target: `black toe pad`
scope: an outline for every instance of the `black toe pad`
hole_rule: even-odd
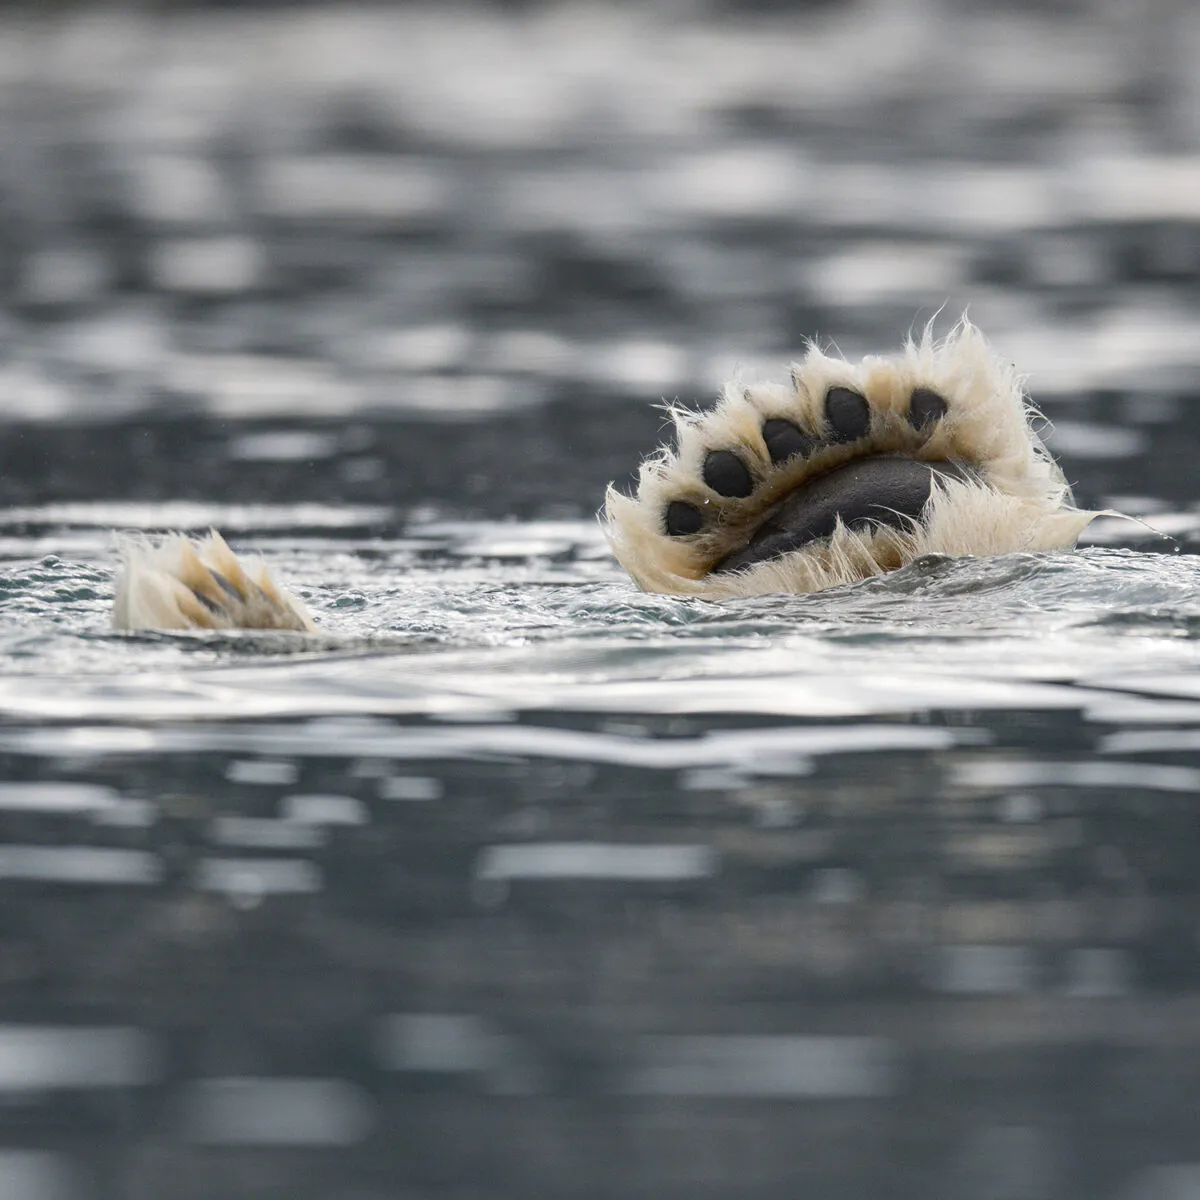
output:
[[[672,501],[667,506],[665,516],[665,525],[668,535],[678,537],[697,533],[704,524],[703,516],[699,509],[685,501]]]
[[[911,396],[908,417],[909,423],[916,429],[931,425],[944,416],[947,410],[947,401],[938,393],[928,388],[919,388],[914,390]]]
[[[765,421],[762,427],[762,436],[772,463],[779,465],[796,456],[807,457],[817,445],[817,439],[803,433],[798,427],[788,420],[780,418],[773,418]]]
[[[704,462],[702,474],[705,483],[723,497],[742,498],[750,495],[753,490],[753,479],[748,468],[736,454],[727,450],[717,450],[709,453]]]
[[[847,388],[831,388],[826,396],[825,403],[826,417],[834,432],[834,440],[840,442],[850,442],[866,436],[870,427],[870,410],[867,400],[862,395]]]

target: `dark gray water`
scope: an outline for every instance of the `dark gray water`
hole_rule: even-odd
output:
[[[1190,3],[992,6],[931,0],[779,6],[679,3],[5,13],[0,22],[0,987],[0,1196],[35,1200],[266,1197],[295,1200],[831,1197],[944,1200],[1196,1200],[1200,1195],[1200,499],[1194,464],[1200,456],[1200,15]],[[809,334],[856,354],[896,348],[913,323],[967,308],[1003,354],[1024,369],[1081,503],[1144,518],[1097,522],[1080,552],[920,562],[892,576],[823,595],[712,603],[638,594],[608,556],[593,515],[603,493],[665,435],[659,400],[706,402],[729,375],[779,380]],[[112,634],[112,529],[209,528],[270,562],[315,612],[323,636]]]

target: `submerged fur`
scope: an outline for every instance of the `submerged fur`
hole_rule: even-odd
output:
[[[116,577],[113,625],[117,630],[261,629],[315,632],[317,628],[302,602],[280,585],[264,564],[255,561],[241,562],[218,533],[212,530],[204,539],[194,539],[180,533],[168,534],[156,543],[144,538],[124,538],[118,542],[121,564]]]
[[[672,407],[678,447],[662,449],[642,463],[636,495],[626,496],[609,485],[602,521],[612,552],[642,590],[714,598],[822,590],[893,570],[925,554],[976,555],[1069,548],[1096,513],[1075,508],[1067,481],[1030,424],[1036,413],[1026,398],[1019,374],[995,355],[981,333],[964,319],[944,340],[936,341],[928,327],[919,341],[910,339],[898,358],[869,357],[854,365],[814,347],[792,369],[791,385],[727,386],[714,410],[702,414]],[[926,462],[955,461],[972,467],[972,479],[937,478],[921,519],[901,529],[875,525],[848,527],[840,522],[830,537],[734,573],[711,573],[722,558],[745,544],[770,508],[802,484],[853,459],[891,453]],[[823,429],[825,396],[831,388],[847,388],[865,397],[872,415],[869,434],[852,442],[825,441],[811,454],[772,464],[762,433],[764,421],[781,417],[812,433]],[[705,457],[713,450],[734,450],[752,472],[756,486],[747,498],[722,496],[704,483],[702,475]],[[931,389],[947,401],[946,413],[933,423],[915,428],[908,418],[910,401],[915,389]],[[694,534],[671,536],[663,518],[668,503],[682,500],[704,515],[704,527]]]

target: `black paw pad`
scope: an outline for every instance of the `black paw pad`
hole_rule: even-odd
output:
[[[862,395],[847,388],[831,388],[827,394],[825,400],[826,417],[834,432],[834,442],[856,441],[869,433],[871,415],[867,400]]]
[[[935,391],[925,388],[917,388],[911,394],[908,421],[916,430],[931,425],[945,415],[948,407],[946,400]]]
[[[668,535],[675,537],[687,536],[696,533],[703,527],[704,519],[700,509],[684,501],[672,501],[667,506],[665,516],[665,525]]]
[[[721,496],[739,498],[749,496],[753,490],[753,479],[748,468],[732,451],[718,450],[709,453],[704,461],[702,476],[705,483]]]
[[[764,422],[762,429],[762,436],[772,463],[779,465],[798,455],[806,457],[816,445],[816,439],[804,434],[796,425],[782,418],[773,418]]]

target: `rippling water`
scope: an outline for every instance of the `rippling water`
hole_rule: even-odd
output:
[[[895,1197],[997,1200],[1178,1200],[1200,1196],[1200,821],[1200,508],[1193,466],[1200,452],[1200,104],[1194,6],[1019,6],[880,0],[787,10],[757,3],[102,11],[0,17],[0,212],[5,213],[0,418],[0,1194],[50,1200],[102,1197]],[[780,378],[808,334],[857,352],[889,349],[941,306],[970,314],[1024,371],[1081,503],[1131,515],[1098,520],[1078,552],[923,561],[889,576],[816,596],[711,602],[638,594],[609,557],[593,513],[664,434],[661,399],[706,403],[726,376]],[[314,611],[320,637],[112,633],[112,530],[213,527],[270,563]]]

